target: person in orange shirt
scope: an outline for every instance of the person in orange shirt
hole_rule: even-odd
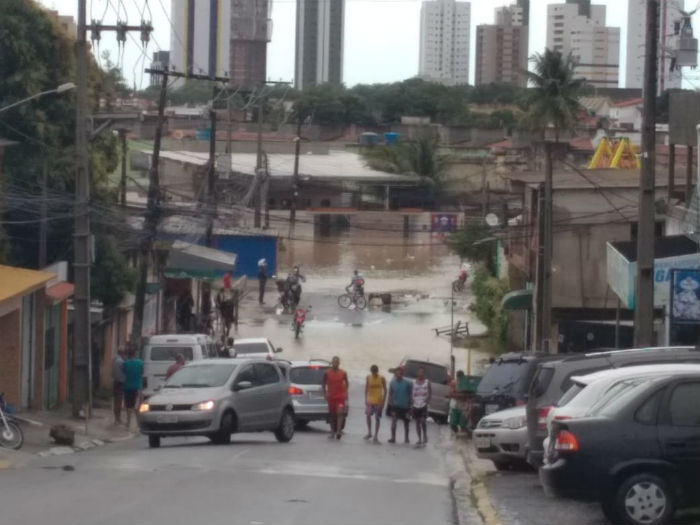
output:
[[[331,367],[325,373],[323,379],[323,388],[324,396],[328,404],[331,433],[330,438],[340,439],[342,434],[345,407],[347,403],[349,383],[346,372],[339,367],[340,363],[339,357],[335,356],[332,358]]]

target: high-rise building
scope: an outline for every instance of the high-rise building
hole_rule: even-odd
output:
[[[171,17],[173,25],[171,32],[170,64],[175,71],[214,76],[229,76],[232,85],[247,87],[255,86],[266,80],[266,67],[267,45],[271,38],[270,0],[172,0]]]
[[[523,73],[527,70],[528,54],[528,27],[524,7],[518,4],[495,9],[496,25],[477,25],[476,49],[475,85],[494,83],[506,83],[519,86],[527,86],[527,76]]]
[[[628,15],[626,80],[624,85],[628,88],[642,88],[644,79],[644,67],[646,28],[646,0],[628,0]],[[681,88],[682,76],[679,70],[671,71],[668,48],[675,44],[674,24],[680,20],[680,13],[670,0],[660,0],[659,26],[658,67],[658,94],[670,88]]]
[[[309,86],[326,83],[341,84],[343,80],[344,23],[345,0],[297,0],[296,29],[295,86],[299,89]]]
[[[151,64],[151,70],[159,70],[161,71],[170,69],[170,64],[169,60],[170,56],[170,52],[166,50],[163,50],[154,52]],[[156,73],[151,73],[150,78],[150,86],[159,86],[163,76]]]
[[[434,0],[422,2],[421,9],[419,76],[424,79],[443,83],[448,85],[467,84],[469,80],[470,24],[471,12],[471,4],[467,2],[460,2],[453,0]]]
[[[548,4],[547,37],[547,48],[559,51],[565,55],[571,53],[576,62],[575,77],[585,79],[587,83],[596,87],[618,87],[619,75],[619,62],[620,28],[605,26],[606,8],[601,5],[591,5],[590,0],[569,0],[564,4]]]

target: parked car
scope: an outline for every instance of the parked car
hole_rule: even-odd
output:
[[[529,384],[539,364],[556,358],[555,356],[545,354],[507,353],[497,358],[486,371],[477,388],[476,395],[471,404],[471,423],[475,428],[482,417],[515,406],[524,405]]]
[[[605,370],[582,376],[572,376],[572,386],[567,390],[559,401],[549,412],[547,418],[547,436],[543,443],[543,450],[548,450],[549,443],[552,438],[552,422],[572,419],[585,416],[593,404],[604,396],[622,380],[630,378],[660,376],[665,376],[670,374],[686,372],[696,372],[700,378],[700,363],[667,364],[632,366]]]
[[[289,392],[289,385],[277,364],[266,359],[213,359],[189,363],[170,377],[159,391],[146,402],[140,405],[138,419],[141,432],[148,435],[149,447],[160,447],[161,437],[201,435],[209,437],[216,444],[229,443],[233,432],[272,431],[280,442],[286,442],[292,439],[295,427],[294,411]]]
[[[505,410],[489,414],[480,420],[477,427],[473,432],[473,441],[479,458],[491,460],[498,470],[504,470],[514,466],[527,466],[526,459],[527,430],[525,406],[517,406]]]
[[[168,368],[174,363],[178,354],[182,354],[187,362],[217,357],[216,343],[210,336],[202,334],[166,334],[151,336],[141,352],[144,364],[143,379],[143,390],[144,398],[152,395],[163,383]]]
[[[651,347],[647,348],[599,352],[584,354],[562,358],[540,364],[529,386],[527,401],[528,449],[528,462],[535,467],[541,466],[543,455],[542,444],[547,435],[547,414],[572,384],[572,377],[584,375],[607,369],[648,364],[700,362],[700,349],[692,347]]]
[[[328,405],[323,393],[322,383],[325,372],[330,368],[330,363],[324,360],[312,360],[308,361],[294,361],[289,364],[289,390],[294,408],[297,428],[302,428],[312,421],[323,421],[327,422],[329,418]],[[347,417],[348,405],[346,404],[345,413]]]
[[[540,479],[548,495],[598,500],[607,518],[613,523],[660,525],[669,521],[677,509],[700,505],[700,377],[694,372],[622,380],[590,409],[586,417],[553,422],[554,439],[546,452],[548,462],[539,469]]]
[[[232,357],[237,358],[245,358],[249,359],[258,358],[262,358],[275,359],[277,353],[283,352],[283,348],[276,348],[268,338],[243,338],[241,339],[236,339],[233,346],[234,352]]]
[[[426,360],[411,358],[404,358],[399,366],[404,367],[404,378],[412,382],[416,379],[418,369],[422,367],[424,370],[426,379],[431,383],[432,396],[428,408],[428,414],[436,423],[443,424],[447,423],[449,412],[449,386],[450,378],[448,366]],[[393,373],[395,368],[388,370]]]

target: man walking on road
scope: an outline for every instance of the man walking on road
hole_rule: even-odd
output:
[[[142,389],[143,361],[136,357],[135,349],[131,348],[128,353],[128,359],[123,365],[123,369],[125,377],[124,388],[124,397],[126,412],[126,424],[127,430],[130,430],[131,417],[137,407],[139,395]]]
[[[125,378],[123,368],[125,352],[123,348],[119,348],[112,364],[113,386],[113,405],[114,421],[115,425],[121,424],[121,413],[124,396],[124,384]]]
[[[412,387],[412,414],[415,421],[418,438],[417,447],[428,443],[427,432],[427,422],[426,424],[428,406],[432,395],[432,390],[430,382],[425,377],[425,371],[423,367],[418,367],[416,379]]]
[[[398,367],[395,371],[395,376],[390,383],[388,404],[392,418],[391,433],[391,439],[387,442],[392,443],[396,442],[396,434],[397,420],[400,419],[404,422],[405,440],[406,444],[410,443],[409,438],[409,414],[411,403],[411,383],[403,378],[403,367]]]
[[[335,438],[339,440],[341,438],[344,420],[345,407],[347,403],[349,383],[346,372],[339,367],[340,363],[339,357],[333,356],[331,366],[325,373],[323,379],[323,388],[324,396],[328,404],[331,432],[330,439]]]
[[[372,436],[372,416],[374,416],[376,422],[373,442],[379,444],[378,434],[381,416],[386,398],[387,392],[387,388],[385,378],[379,375],[379,370],[377,365],[372,365],[370,369],[371,374],[366,377],[365,395],[367,426],[368,431],[364,439],[369,440]]]
[[[264,297],[267,278],[267,263],[265,258],[263,258],[258,261],[258,270],[259,292],[259,303],[260,305],[264,304]]]

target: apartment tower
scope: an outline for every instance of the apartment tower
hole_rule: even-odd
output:
[[[467,84],[469,80],[469,60],[471,4],[467,2],[460,2],[453,0],[434,0],[423,2],[421,7],[420,36],[419,76],[424,79],[443,83],[449,85]]]

